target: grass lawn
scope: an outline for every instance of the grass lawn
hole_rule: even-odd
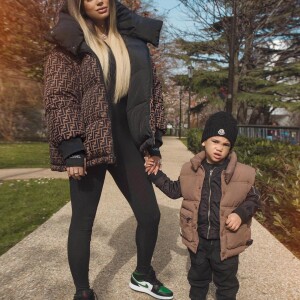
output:
[[[185,137],[183,137],[179,140],[187,147],[188,146],[187,143],[187,138]]]
[[[0,169],[7,168],[49,168],[49,148],[48,143],[36,142],[26,142],[22,143],[0,143]]]
[[[2,254],[17,243],[43,223],[69,201],[69,195],[68,180],[52,179],[32,179],[30,180],[12,180],[0,182],[0,256]]]

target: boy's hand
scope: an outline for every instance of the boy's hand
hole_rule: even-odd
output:
[[[153,156],[149,157],[145,157],[145,162],[144,167],[145,165],[145,170],[147,173],[149,175],[153,173],[156,175],[158,171],[161,167],[161,158],[157,156]]]
[[[237,231],[241,225],[242,221],[238,214],[234,213],[231,213],[228,217],[225,223],[226,224],[226,228],[232,231]]]

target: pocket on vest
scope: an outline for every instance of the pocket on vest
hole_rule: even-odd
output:
[[[227,249],[234,249],[241,246],[248,246],[248,242],[251,238],[251,232],[249,227],[247,224],[243,224],[238,230],[239,231],[234,232],[227,230],[226,231],[226,237],[227,245]]]
[[[190,211],[182,207],[180,211],[180,223],[181,231],[180,233],[182,237],[190,242],[194,241],[193,237],[194,233],[193,235],[193,213]]]

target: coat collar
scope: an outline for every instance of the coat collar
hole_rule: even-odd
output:
[[[225,170],[225,182],[228,184],[230,181],[233,175],[237,162],[237,157],[236,152],[232,151],[229,155],[229,162],[227,167]],[[195,155],[190,161],[192,165],[192,169],[196,172],[199,168],[200,167],[202,162],[206,157],[205,151],[201,151],[201,152]]]

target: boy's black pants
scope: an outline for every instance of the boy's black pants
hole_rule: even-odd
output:
[[[196,254],[189,250],[191,261],[191,266],[188,275],[188,280],[191,286],[189,297],[193,300],[205,300],[208,292],[210,282],[213,281],[217,289],[216,294],[217,300],[235,300],[239,287],[239,283],[236,276],[238,268],[238,256],[231,257],[223,261],[220,258],[220,240],[208,240],[200,238],[198,249]]]

